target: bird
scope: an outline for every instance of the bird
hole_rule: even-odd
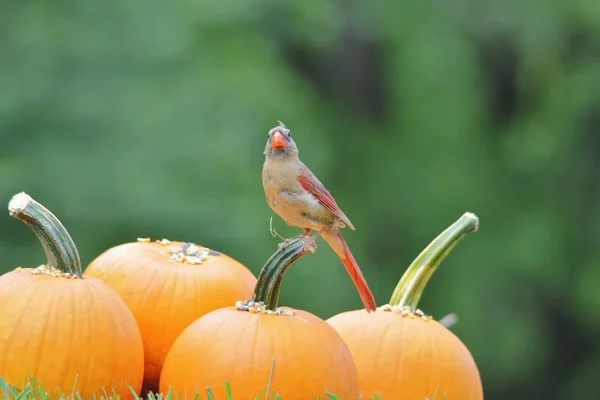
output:
[[[268,131],[266,146],[264,150],[265,160],[262,171],[262,181],[267,203],[272,210],[289,225],[302,228],[304,232],[295,237],[304,236],[315,241],[319,235],[326,241],[341,260],[353,282],[360,296],[366,311],[370,313],[376,310],[376,301],[355,259],[342,235],[340,229],[347,227],[355,231],[354,225],[339,207],[331,194],[308,167],[299,158],[299,151],[290,131],[282,122],[278,120],[279,125]],[[279,248],[287,242],[292,239],[287,239],[279,244]],[[317,231],[315,235],[309,236],[313,231]]]

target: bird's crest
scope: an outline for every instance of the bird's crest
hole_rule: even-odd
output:
[[[276,121],[279,123],[279,126],[284,128],[287,129],[287,128],[280,120]]]

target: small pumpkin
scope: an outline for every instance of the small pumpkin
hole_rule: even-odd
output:
[[[343,400],[358,399],[358,385],[356,367],[347,346],[333,328],[323,320],[308,312],[287,307],[278,307],[279,292],[285,270],[296,260],[315,249],[314,239],[297,238],[288,242],[269,259],[261,271],[251,300],[237,302],[235,306],[226,307],[207,314],[187,327],[173,344],[165,360],[160,381],[160,392],[167,393],[171,389],[182,398],[191,398],[211,386],[216,399],[226,398],[224,384],[226,380],[230,383],[234,399],[255,398],[261,391],[264,398],[267,382],[270,399],[272,393],[277,393],[285,400],[298,400],[315,399],[319,394],[323,399],[326,390],[336,394]]]
[[[83,398],[100,397],[104,389],[109,393],[117,393],[123,399],[132,399],[133,395],[127,384],[139,393],[143,375],[143,346],[140,332],[134,317],[119,295],[104,282],[95,278],[82,276],[81,265],[77,249],[66,229],[53,214],[25,193],[14,195],[9,204],[10,215],[24,222],[38,236],[47,257],[47,263],[36,268],[18,268],[0,276],[0,374],[7,382],[20,389],[29,382],[30,375],[51,394],[56,397],[59,392],[70,393],[77,382],[76,387]]]
[[[246,298],[251,295],[256,278],[249,269],[229,256],[208,248],[191,243],[163,240],[152,242],[148,239],[140,239],[136,242],[127,243],[110,248],[94,259],[87,267],[84,275],[98,278],[104,281],[118,292],[132,311],[139,325],[144,343],[145,357],[145,367],[143,391],[157,392],[164,358],[173,342],[188,325],[204,314],[233,303],[240,298]]]
[[[389,303],[369,314],[362,310],[345,312],[332,317],[327,322],[336,329],[350,348],[357,367],[360,388],[367,398],[381,393],[384,399],[409,400],[438,397],[464,400],[483,400],[482,385],[478,369],[470,352],[457,336],[443,325],[417,309],[418,301],[427,282],[437,267],[459,241],[469,233],[478,229],[478,217],[466,212],[462,217],[436,238],[415,260],[407,270],[396,287]]]

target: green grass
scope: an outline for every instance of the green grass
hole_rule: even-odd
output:
[[[50,396],[44,389],[43,385],[38,384],[35,379],[31,379],[31,383],[27,384],[22,391],[19,391],[6,382],[1,376],[0,378],[0,394],[3,400],[34,400],[84,400],[79,393],[74,390],[68,394],[61,394],[57,397]],[[130,388],[136,400],[180,400],[174,394],[172,390],[166,394],[156,394],[150,393],[145,397],[138,396],[134,389]],[[280,395],[271,390],[271,394],[268,398],[260,392],[254,399],[248,398],[250,400],[260,400],[264,399],[271,400],[283,400]],[[192,399],[196,400],[214,400],[214,396],[211,388],[207,388],[204,396],[199,393]],[[94,397],[93,400],[119,400],[120,398],[115,393],[104,392],[99,398]],[[333,393],[325,392],[323,396],[318,396],[316,400],[342,400]],[[233,400],[232,390],[228,382],[224,383],[227,396],[227,400]],[[375,396],[368,400],[380,400],[382,396]]]
[[[75,391],[77,381],[75,381],[72,392],[67,394],[59,393],[58,397],[54,397],[48,394],[44,389],[43,385],[37,383],[35,379],[31,377],[31,383],[29,383],[20,391],[14,388],[0,376],[0,395],[3,400],[84,400],[79,393]],[[166,394],[156,394],[150,393],[145,397],[139,397],[133,388],[130,388],[136,400],[181,400],[171,391]],[[259,393],[254,399],[248,398],[248,400],[283,400],[280,395],[271,390],[270,396],[263,396],[263,393]],[[207,388],[205,395],[198,393],[192,400],[215,400],[211,388]],[[118,400],[121,398],[117,394],[105,392],[98,398],[94,397],[93,400]],[[345,400],[340,398],[333,393],[325,392],[323,396],[318,396],[316,400]],[[438,399],[438,390],[436,390],[431,398],[427,397],[423,400],[445,400],[446,395],[445,393]],[[227,396],[227,400],[233,400],[232,391],[228,382],[224,383]],[[369,400],[380,400],[383,398],[380,394],[369,398]],[[269,386],[270,382],[266,385]]]
[[[75,380],[71,392],[67,394],[59,392],[58,397],[50,396],[44,389],[43,384],[39,384],[35,378],[30,376],[30,382],[20,391],[13,387],[0,376],[0,396],[2,400],[84,400],[79,393],[75,390],[77,385],[77,377]],[[253,399],[249,397],[244,400],[285,400],[271,388],[270,389],[275,361],[273,357],[268,381],[265,386],[266,392],[262,391],[256,395]],[[127,384],[134,396],[135,400],[193,400],[190,398],[180,398],[174,394],[172,389],[166,394],[156,394],[150,393],[145,397],[140,397],[131,386]],[[199,393],[192,399],[194,400],[215,400],[211,387],[207,387],[204,394]],[[93,400],[121,400],[118,395],[103,390],[103,394],[99,398],[93,397]],[[318,395],[316,400],[345,400],[332,393],[326,391],[323,395]],[[219,400],[234,400],[229,382],[224,382],[227,399],[216,399]],[[446,392],[438,399],[438,385],[431,398],[428,396],[421,400],[445,400]],[[384,398],[380,393],[375,396],[372,396],[364,400],[380,400]],[[269,393],[268,397],[265,393]]]

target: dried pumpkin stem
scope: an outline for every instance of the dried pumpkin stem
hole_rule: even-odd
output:
[[[278,304],[280,290],[284,274],[291,265],[300,258],[315,251],[316,245],[313,238],[309,238],[302,236],[291,239],[283,244],[269,259],[263,267],[257,279],[253,296],[255,302],[263,302],[268,310],[276,311]]]
[[[24,192],[14,195],[9,204],[8,209],[11,216],[16,218],[25,223],[36,235],[40,241],[47,258],[47,265],[63,271],[67,271],[73,276],[82,277],[82,270],[79,255],[76,246],[68,232],[59,220],[47,209]]]
[[[390,299],[390,305],[407,306],[412,309],[416,309],[424,288],[428,281],[439,265],[459,242],[468,234],[477,230],[479,225],[478,217],[474,214],[468,212],[464,214],[454,223],[432,241],[419,255],[408,268],[397,285]]]

